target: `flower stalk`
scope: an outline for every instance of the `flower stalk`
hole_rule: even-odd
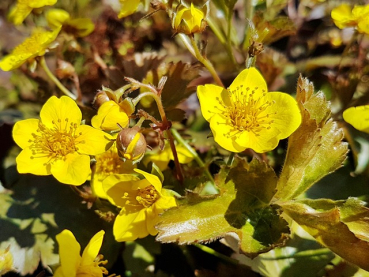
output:
[[[39,63],[47,75],[62,92],[67,96],[68,96],[74,100],[77,100],[77,97],[64,86],[56,77],[50,70],[45,60],[44,56],[43,55],[40,59]]]
[[[171,131],[176,140],[186,148],[193,156],[198,165],[205,170],[205,173],[209,179],[213,184],[215,183],[214,180],[207,167],[198,155],[196,151],[186,142],[178,132],[176,129],[171,129]]]
[[[183,34],[179,34],[180,37],[185,45],[194,57],[200,61],[208,70],[217,84],[220,86],[224,87],[223,83],[222,82],[212,64],[207,58],[202,55],[198,47],[193,35],[191,35],[187,36]],[[191,39],[190,40],[190,44],[188,43],[187,38]]]

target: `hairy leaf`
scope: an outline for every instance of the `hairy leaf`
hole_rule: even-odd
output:
[[[314,93],[314,89],[313,84],[306,79],[300,76],[297,87],[297,94],[296,98],[302,114],[302,125],[290,136],[288,147],[286,160],[277,187],[276,198],[287,200],[296,197],[305,191],[323,177],[341,167],[348,150],[348,143],[342,142],[343,136],[343,132],[330,117],[331,113],[330,107],[322,92]]]
[[[236,160],[234,167],[230,169],[223,168],[216,178],[216,182],[220,191],[219,196],[200,196],[196,194],[189,193],[179,206],[164,213],[157,228],[159,232],[157,239],[162,242],[177,242],[181,244],[188,244],[198,242],[208,242],[224,236],[228,233],[236,233],[240,239],[240,251],[251,257],[255,257],[260,253],[265,252],[283,243],[287,236],[288,230],[287,223],[282,219],[274,208],[269,205],[274,194],[277,179],[274,171],[265,164],[254,159],[250,164],[242,160]]]
[[[319,242],[346,260],[366,270],[369,270],[369,242],[368,238],[369,220],[369,209],[364,206],[363,203],[355,198],[351,198],[346,201],[335,201],[325,199],[301,201],[292,201],[281,203],[284,212],[301,226]]]

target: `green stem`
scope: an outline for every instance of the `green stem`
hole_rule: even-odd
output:
[[[64,94],[75,100],[77,99],[76,95],[75,95],[68,90],[53,74],[50,70],[46,63],[44,56],[42,56],[40,60],[40,64],[43,69],[47,75],[55,84]]]
[[[245,0],[245,18],[249,20],[252,24],[253,20],[254,9],[253,0]],[[245,33],[244,37],[243,48],[246,49],[249,47],[249,41],[250,35],[249,37],[250,28],[249,24],[246,24],[245,29]]]
[[[222,82],[214,68],[211,62],[202,55],[193,36],[189,36],[187,37],[183,34],[179,35],[185,45],[194,57],[198,59],[208,70],[210,74],[211,74],[215,81],[218,85],[224,87],[223,83]],[[190,48],[188,43],[187,38],[189,38],[191,43],[191,47]]]
[[[231,166],[232,165],[234,160],[235,154],[236,153],[232,152],[231,153],[227,161],[227,166]]]
[[[231,59],[233,64],[237,67],[239,66],[235,59],[235,58],[232,52],[231,42],[229,38],[228,42],[227,40],[222,33],[217,27],[217,26],[210,17],[206,19],[209,26],[212,30],[215,35],[218,39],[224,46],[230,59]],[[228,37],[230,38],[230,34]],[[230,24],[229,25],[230,27]],[[229,31],[230,33],[230,30]]]
[[[176,129],[171,129],[172,133],[177,141],[185,147],[193,156],[195,160],[201,168],[202,167],[205,171],[205,173],[209,179],[213,184],[215,183],[213,178],[208,169],[205,165],[204,163],[198,155],[196,151],[183,139]]]

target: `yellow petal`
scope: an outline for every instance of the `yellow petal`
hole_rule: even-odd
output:
[[[156,207],[152,206],[146,209],[146,228],[149,234],[155,236],[158,232],[155,228],[155,227],[159,222],[159,216],[157,212],[156,213],[155,208]],[[156,202],[158,202],[157,200]]]
[[[29,6],[33,8],[40,8],[46,6],[50,6],[56,4],[57,0],[29,0],[27,1]]]
[[[82,119],[82,115],[80,110],[74,100],[69,97],[65,96],[58,98],[55,96],[51,96],[53,97],[49,98],[42,108],[40,112],[41,121],[45,126],[49,128],[53,128],[56,126],[61,130],[65,130],[67,123],[75,123],[78,127],[80,124]],[[69,128],[69,124],[67,127]]]
[[[101,230],[93,236],[84,250],[82,255],[82,259],[81,263],[82,267],[84,265],[93,264],[94,261],[98,255],[103,242],[103,240],[105,232]]]
[[[176,146],[177,153],[178,155],[178,159],[181,164],[186,164],[191,162],[194,158],[194,157],[190,151],[182,145],[177,145],[179,146]],[[173,157],[172,150],[171,152],[171,153]]]
[[[123,18],[132,14],[136,11],[140,3],[140,0],[119,0],[119,1],[121,5],[121,9],[118,15],[118,18]]]
[[[52,174],[51,173],[51,167],[48,163],[50,160],[50,158],[45,156],[44,157],[40,157],[32,158],[30,157],[34,156],[31,150],[27,147],[27,148],[23,149],[16,159],[17,169],[19,173],[30,173],[35,175],[39,175],[43,176]]]
[[[344,120],[358,130],[368,133],[369,133],[369,105],[365,105],[365,106],[352,107],[347,109],[343,112],[343,116]]]
[[[59,28],[51,32],[48,32],[42,29],[37,29],[33,32],[32,36],[26,39],[19,45],[8,55],[3,58],[0,62],[0,68],[5,71],[16,69],[28,60],[35,57],[44,55],[46,50],[50,44],[54,41],[61,29]]]
[[[14,25],[18,25],[22,24],[22,23],[27,16],[31,13],[33,8],[31,7],[30,7],[24,3],[17,3],[11,10],[9,14],[8,15],[8,20],[12,22]]]
[[[78,150],[78,152],[89,155],[95,155],[100,154],[106,151],[110,148],[113,143],[112,137],[108,134],[102,131],[87,125],[80,125],[77,131],[82,134],[75,140]]]
[[[359,21],[358,26],[357,25],[358,32],[366,34],[369,34],[369,18],[367,17]]]
[[[80,252],[81,248],[79,244],[75,238],[72,232],[68,230],[64,230],[55,237],[58,243],[59,247],[60,262],[61,264],[62,272],[64,276],[76,276],[78,267],[79,267],[81,261]]]
[[[124,129],[128,125],[129,119],[126,113],[120,108],[118,104],[113,101],[109,101],[102,104],[99,109],[97,114],[92,118],[91,123],[93,127],[107,131],[111,131],[120,130],[119,123]]]
[[[250,91],[255,90],[256,92],[254,93],[262,93],[262,91],[266,92],[268,91],[266,82],[265,81],[263,77],[256,68],[252,67],[251,68],[243,70],[243,71],[239,73],[232,83],[229,88],[232,92],[232,90],[237,90],[237,88],[242,86],[242,87],[251,89],[250,90]]]
[[[57,28],[64,24],[64,23],[70,19],[70,16],[68,12],[64,10],[60,9],[50,9],[46,12],[45,16],[49,26],[52,28]]]
[[[197,95],[199,99],[202,114],[208,122],[212,116],[217,113],[221,113],[225,110],[224,103],[229,103],[227,90],[219,86],[210,84],[197,87]]]
[[[129,174],[115,174],[107,177],[103,182],[103,188],[107,196],[109,201],[114,205],[120,207],[126,206],[126,202],[128,200],[122,197],[127,193],[131,193],[132,189],[131,188],[135,181],[139,181],[140,179],[136,176]]]
[[[222,147],[229,151],[237,153],[245,150],[245,147],[243,147],[237,144],[235,140],[236,136],[233,136],[234,132],[231,125],[230,125],[224,117],[218,114],[216,114],[211,118],[210,123],[210,127],[214,136],[214,140]]]
[[[67,24],[68,25],[76,29],[76,35],[79,37],[84,37],[88,35],[94,31],[95,27],[94,23],[88,18],[77,18],[75,19],[69,20]]]
[[[331,15],[332,18],[336,26],[341,29],[345,28],[349,26],[353,26],[355,23],[355,19],[352,14],[352,9],[350,5],[346,4],[342,4],[332,10]]]
[[[155,189],[160,193],[162,188],[162,184],[160,180],[157,176],[154,175],[138,169],[134,169],[134,171],[140,174],[142,174],[149,183],[154,186]]]
[[[133,241],[137,239],[137,238],[141,238],[146,237],[149,233],[146,227],[146,217],[145,208],[135,213],[127,213],[123,208],[122,210],[115,220],[113,228],[113,233],[115,238],[118,242],[127,241]]]
[[[77,152],[72,154],[68,154],[63,160],[58,160],[53,163],[51,167],[51,172],[54,177],[60,182],[65,184],[74,185],[78,186],[83,184],[87,179],[90,173],[90,157],[86,155],[79,155]]]
[[[271,131],[276,130],[276,136],[278,139],[282,139],[286,138],[292,134],[300,125],[302,119],[300,110],[296,101],[293,97],[285,93],[277,92],[270,92],[265,95],[265,101],[274,101],[274,104],[269,107],[266,112],[270,114],[270,118],[274,121],[270,126],[271,127]],[[273,116],[272,113],[277,113]]]
[[[277,132],[265,132],[261,132],[258,137],[257,135],[256,137],[254,133],[244,131],[236,140],[236,141],[240,146],[253,149],[255,152],[259,153],[263,153],[267,152],[276,148],[279,142],[279,140],[277,137]]]
[[[13,138],[17,145],[23,149],[31,145],[30,140],[34,140],[32,134],[35,133],[38,128],[39,120],[37,119],[27,119],[25,120],[19,121],[14,125],[12,133]]]

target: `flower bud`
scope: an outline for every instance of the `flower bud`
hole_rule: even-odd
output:
[[[208,11],[208,2],[200,9],[196,7],[191,3],[190,8],[182,4],[178,5],[175,12],[172,18],[172,26],[174,30],[178,33],[183,33],[188,35],[191,34],[201,32],[206,28],[207,24],[205,19]]]
[[[143,157],[146,151],[147,146],[145,137],[143,135],[140,131],[140,127],[136,126],[131,128],[125,128],[120,131],[117,137],[116,142],[118,154],[123,160],[130,160],[136,163],[140,161]]]

